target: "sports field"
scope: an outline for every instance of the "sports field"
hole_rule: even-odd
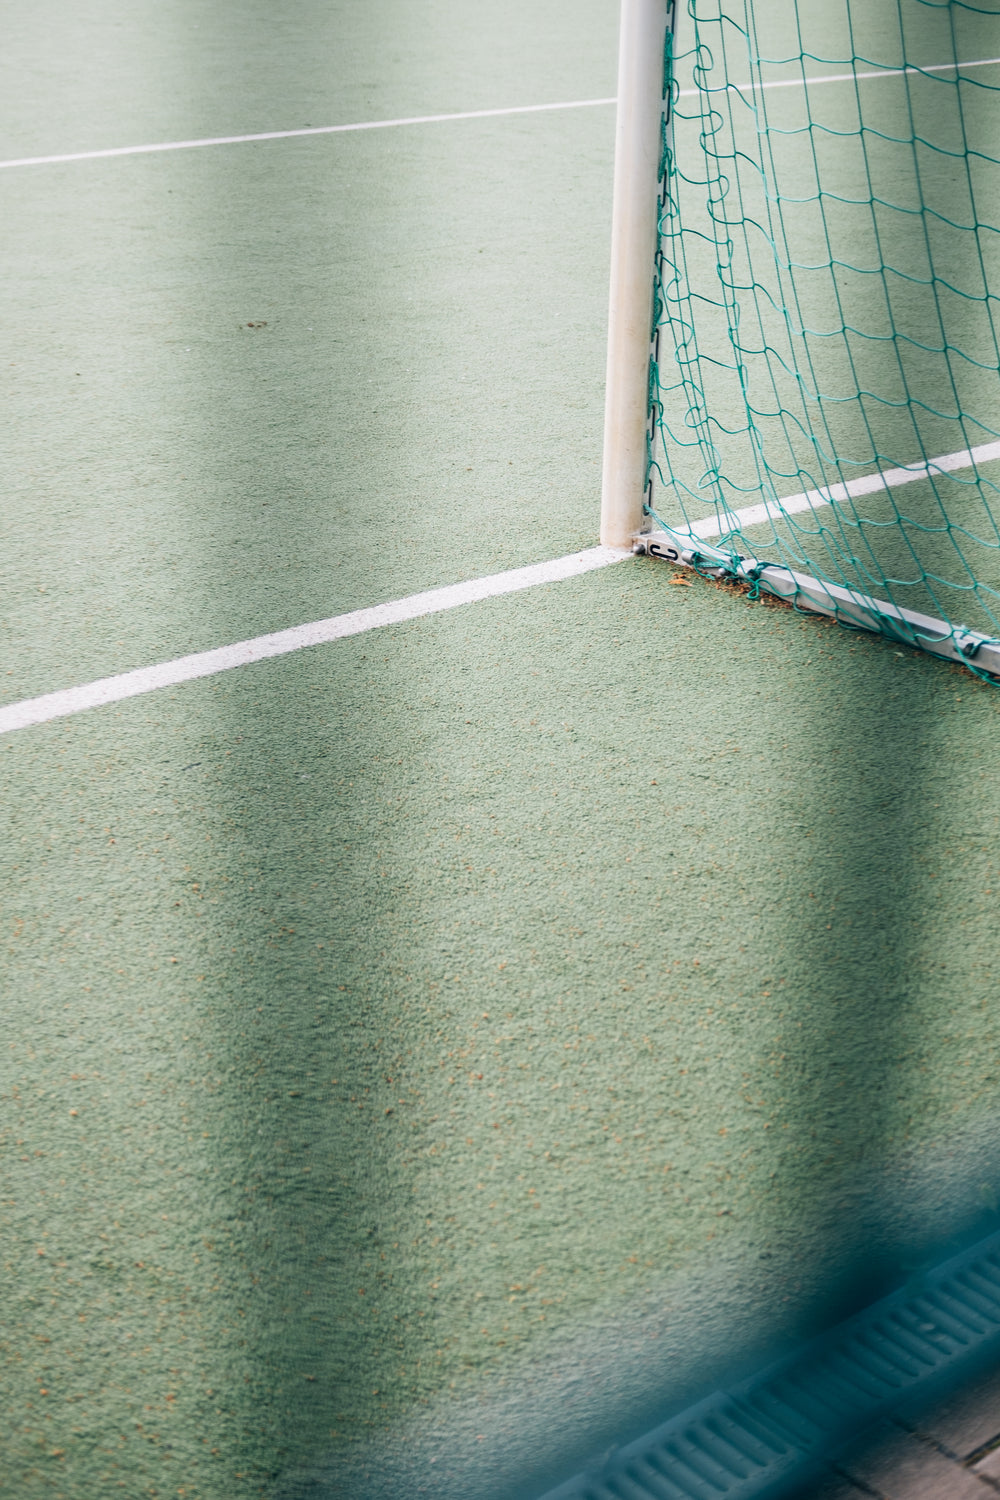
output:
[[[0,1411],[4,1411],[0,1496],[100,1500],[109,1495],[272,1500],[529,1500],[712,1384],[873,1299],[967,1236],[997,1227],[1000,1199],[995,911],[1000,880],[999,694],[962,670],[637,558],[319,645],[0,734],[4,803]],[[598,515],[617,25],[614,0],[264,5],[40,0],[11,18],[0,63],[6,497],[3,507],[3,705],[594,546]],[[378,128],[183,147],[184,142],[374,123]]]

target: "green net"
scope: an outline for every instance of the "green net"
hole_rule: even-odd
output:
[[[832,613],[983,668],[1000,666],[1000,476],[1000,5],[924,0],[689,0],[669,32],[651,398],[648,514],[687,561]]]

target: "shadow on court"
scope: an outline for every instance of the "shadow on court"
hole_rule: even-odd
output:
[[[989,889],[998,854],[998,827],[981,750],[953,762],[954,721],[971,699],[989,712],[991,690],[922,656],[873,638],[857,639],[857,659],[835,662],[849,638],[825,622],[811,619],[808,656],[835,676],[825,683],[807,669],[761,712],[775,715],[775,759],[799,770],[785,781],[776,823],[756,808],[742,813],[754,831],[747,881],[769,883],[775,894],[753,936],[758,1005],[769,1013],[764,1025],[746,1030],[739,1091],[768,1131],[767,1162],[756,1183],[759,1196],[730,1273],[714,1286],[720,1308],[727,1303],[731,1345],[727,1356],[701,1289],[680,1280],[643,1304],[647,1324],[672,1355],[648,1345],[649,1390],[594,1425],[593,1444],[509,1492],[528,1500],[721,1386],[735,1382],[866,1306],[1000,1225],[1000,1099],[994,1067]],[[635,1391],[635,1366],[622,1353],[636,1337],[636,1319],[626,1312],[604,1335]],[[735,815],[725,790],[713,803],[719,820]],[[727,923],[705,939],[726,952]],[[739,963],[730,963],[730,984],[740,993]]]

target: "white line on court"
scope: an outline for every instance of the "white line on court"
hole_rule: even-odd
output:
[[[4,733],[266,659],[478,601],[577,576],[629,557],[630,551],[599,546],[548,561],[444,587],[177,659],[0,707],[0,733]]]
[[[1000,65],[1000,57],[941,64],[931,64],[919,67],[915,66],[893,69],[884,68],[862,71],[854,71],[832,75],[805,75],[788,79],[769,80],[761,83],[727,84],[716,90],[710,88],[708,92],[723,92],[727,90],[738,92],[755,92],[778,88],[798,87],[858,80],[867,80],[906,76],[919,76],[926,74]],[[692,97],[701,91],[694,89],[681,91],[681,97]]]
[[[815,509],[864,495],[889,490],[942,473],[1000,460],[1000,441],[934,458],[926,463],[880,471],[821,489],[811,490],[736,511],[704,518],[688,526],[671,527],[680,534],[708,539],[722,535],[727,531],[755,525],[771,519]]]
[[[616,105],[616,97],[592,99],[418,116],[318,127],[311,127],[120,147],[4,160],[0,160],[0,170],[45,165],[275,140],[375,130],[398,127]],[[727,84],[723,88],[742,93],[779,88],[884,78],[1000,65],[1000,57],[943,64],[932,64],[921,68],[885,69],[769,81],[761,83]],[[695,97],[702,91],[695,89],[680,90],[680,98]]]
[[[0,734],[6,733],[266,659],[493,597],[575,577],[632,556],[629,551],[598,546],[541,563],[451,585],[210,650],[0,707]],[[705,539],[723,534],[725,530],[811,509],[981,463],[1000,460],[1000,441],[936,458],[928,463],[878,472],[820,490],[814,490],[726,514],[721,521],[713,515],[677,531]]]
[[[375,130],[397,127],[605,106],[616,103],[616,98],[612,97],[566,102],[518,106],[400,118],[318,127],[305,127],[287,130],[197,139],[5,160],[0,161],[0,169],[23,167],[237,144],[302,137]]]

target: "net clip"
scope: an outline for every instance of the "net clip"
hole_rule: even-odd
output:
[[[634,550],[650,556],[660,558],[673,563],[691,567],[695,566],[699,554],[692,548],[683,546],[677,537],[664,532],[651,531],[640,533],[633,538]]]
[[[955,647],[962,657],[968,660],[974,659],[987,638],[969,630],[965,627],[959,627],[955,632],[953,637]]]

